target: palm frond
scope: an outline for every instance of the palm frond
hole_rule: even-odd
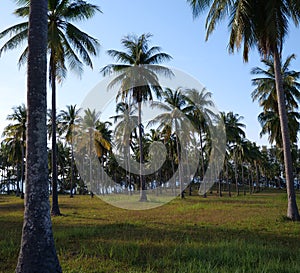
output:
[[[68,39],[76,49],[81,57],[82,57],[84,63],[92,68],[93,67],[91,58],[90,58],[89,54],[93,55],[97,55],[99,44],[98,40],[81,31],[73,25],[69,23],[67,23],[66,34],[68,38]]]
[[[29,6],[24,6],[26,7],[17,8],[14,12],[14,14],[18,16],[19,17],[24,17],[22,18],[26,17],[29,17]]]
[[[27,46],[21,55],[18,61],[18,64],[19,68],[25,64],[27,63],[28,57],[28,48]]]
[[[114,73],[118,74],[123,72],[125,70],[131,67],[130,65],[122,64],[112,64],[108,65],[104,67],[100,70],[100,73],[104,75],[102,76],[106,76],[110,75]]]
[[[86,20],[91,18],[98,12],[102,13],[102,12],[99,6],[88,3],[84,1],[74,1],[68,6],[63,11],[62,16],[66,19],[70,21],[79,21]]]
[[[116,50],[109,50],[108,49],[107,54],[110,56],[114,58],[117,62],[118,62],[122,61],[121,62],[133,64],[134,62],[134,58],[133,60],[132,56],[125,52],[121,52]]]
[[[11,38],[7,41],[6,42],[0,49],[0,58],[2,54],[2,53],[8,50],[14,49],[18,47],[21,44],[27,41],[28,36],[28,32],[27,29],[18,33]]]

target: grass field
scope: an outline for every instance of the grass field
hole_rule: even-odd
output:
[[[263,273],[300,272],[300,224],[288,221],[284,217],[286,210],[286,194],[279,191],[271,193],[262,192],[257,194],[230,198],[210,196],[206,199],[197,196],[188,197],[184,200],[176,199],[164,206],[155,209],[143,211],[136,211],[124,210],[110,206],[99,199],[86,196],[76,196],[72,199],[67,196],[60,196],[59,200],[61,211],[65,216],[53,218],[53,226],[56,246],[63,272],[74,273],[124,272],[131,273],[169,272],[174,273],[196,272],[221,273]],[[0,273],[14,272],[20,244],[23,212],[23,201],[16,197],[0,196]]]

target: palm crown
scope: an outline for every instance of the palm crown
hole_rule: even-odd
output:
[[[132,92],[130,95],[136,103],[150,99],[152,101],[152,92],[153,90],[158,98],[162,90],[159,83],[158,76],[160,74],[169,76],[173,73],[167,68],[158,64],[162,62],[170,60],[171,56],[165,53],[162,53],[160,47],[156,46],[149,47],[149,40],[152,35],[150,34],[142,34],[141,36],[131,35],[125,36],[121,41],[122,44],[126,51],[109,50],[106,52],[121,64],[111,64],[104,67],[101,71],[104,76],[115,73],[117,75],[110,84],[111,89],[115,85],[121,83],[121,88],[117,98],[121,97],[122,101]]]
[[[57,80],[61,81],[66,76],[67,68],[66,61],[69,68],[79,73],[82,73],[84,64],[92,68],[92,63],[90,55],[96,55],[99,43],[96,39],[90,36],[76,27],[72,22],[80,21],[88,19],[94,16],[97,11],[101,11],[99,7],[85,2],[86,1],[66,0],[48,0],[48,51],[51,57],[53,63],[50,62],[50,71],[55,69],[56,73],[55,75]],[[9,40],[4,44],[0,50],[0,55],[7,50],[19,47],[22,42],[26,42],[28,37],[28,22],[24,22],[16,25],[12,26],[0,33],[0,39],[10,35]],[[20,17],[29,18],[29,0],[20,0],[16,2],[23,6],[15,10],[15,14]],[[26,63],[28,52],[28,47],[26,47],[19,59],[19,65]],[[54,63],[56,67],[52,67]]]

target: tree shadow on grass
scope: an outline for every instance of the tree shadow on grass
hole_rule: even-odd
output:
[[[187,227],[172,225],[166,228],[149,227],[145,224],[115,223],[96,226],[79,226],[73,227],[65,226],[55,227],[56,243],[60,255],[69,254],[71,259],[86,259],[100,262],[110,260],[113,265],[117,264],[125,266],[136,272],[145,272],[150,269],[154,272],[234,272],[300,272],[300,262],[298,258],[300,254],[300,241],[284,235],[260,234],[246,230],[228,229],[217,227],[207,227],[203,226]]]

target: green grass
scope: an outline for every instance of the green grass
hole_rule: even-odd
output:
[[[286,206],[285,192],[279,192],[265,193],[230,198],[210,196],[206,199],[196,196],[188,197],[184,200],[177,199],[161,207],[150,210],[142,211],[123,210],[109,205],[96,198],[92,199],[88,196],[75,196],[72,200],[67,196],[59,196],[60,208],[64,216],[53,218],[53,227],[56,245],[63,272],[74,273],[124,272],[131,273],[169,272],[176,273],[194,272],[221,273],[267,273],[300,272],[300,224],[285,220]],[[23,212],[23,201],[16,197],[0,196],[0,272],[14,272],[20,244]]]

